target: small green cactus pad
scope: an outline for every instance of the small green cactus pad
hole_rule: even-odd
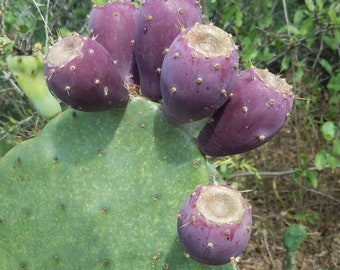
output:
[[[178,240],[176,229],[177,215],[183,202],[196,185],[208,182],[209,175],[205,159],[198,150],[193,140],[185,130],[171,127],[163,117],[158,104],[138,98],[133,98],[126,108],[94,113],[84,112],[68,109],[48,123],[39,135],[16,146],[0,161],[0,269],[139,269],[210,269],[184,257],[184,252]]]
[[[298,250],[301,243],[305,240],[307,233],[306,227],[302,225],[291,224],[285,231],[283,237],[283,242],[287,252],[294,252]]]
[[[30,100],[38,112],[43,118],[48,119],[55,117],[57,114],[61,113],[61,107],[59,103],[55,97],[50,92],[45,79],[43,71],[43,55],[41,51],[37,51],[30,55],[25,55],[21,56],[15,55],[8,55],[6,59],[7,66],[10,71],[23,91]]]

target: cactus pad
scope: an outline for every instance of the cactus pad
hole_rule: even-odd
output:
[[[307,231],[305,226],[293,224],[288,227],[287,228],[284,233],[283,238],[283,242],[285,247],[288,252],[294,252],[298,250],[301,244],[305,239],[307,235]]]
[[[138,98],[132,98],[127,107],[94,113],[85,112],[69,109],[51,120],[38,136],[13,148],[0,162],[0,269],[168,269],[198,269],[199,264],[185,257],[177,236],[176,227],[176,220],[181,204],[196,185],[207,182],[209,177],[205,161],[192,139],[184,130],[171,127],[163,117],[158,104]]]
[[[41,116],[46,119],[52,118],[61,112],[61,107],[59,103],[49,90],[47,86],[43,72],[43,57],[42,52],[38,51],[30,55],[11,55],[7,56],[6,60],[7,66],[10,71],[23,91],[30,100],[32,104],[36,109]]]

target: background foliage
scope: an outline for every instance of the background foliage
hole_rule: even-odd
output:
[[[253,65],[267,69],[282,76],[294,87],[295,103],[291,117],[281,132],[271,142],[252,152],[211,161],[223,178],[239,188],[249,191],[249,198],[255,206],[255,212],[257,216],[254,233],[257,248],[261,249],[261,244],[270,237],[274,243],[281,239],[283,231],[271,232],[271,225],[275,228],[296,222],[307,225],[310,232],[317,232],[319,236],[338,234],[338,225],[334,217],[340,203],[339,170],[340,160],[339,115],[340,71],[340,2],[335,0],[264,0],[259,1],[213,0],[201,1],[206,22],[211,22],[231,33],[239,47],[242,69]],[[20,38],[31,40],[33,44],[40,43],[47,48],[59,35],[64,36],[73,32],[86,33],[86,20],[92,5],[91,1],[61,0],[57,1],[27,0],[22,1],[0,0],[0,36],[7,36],[13,40]],[[38,115],[6,69],[4,62],[7,53],[0,43],[0,159],[13,145],[36,135],[46,123]],[[282,255],[279,251],[266,249],[265,253],[271,266],[275,264],[275,255]],[[338,266],[329,255],[328,259],[318,262],[325,270]],[[253,258],[263,253],[250,245],[249,252]],[[268,215],[278,218],[266,225],[260,220]],[[270,214],[260,207],[275,204]],[[325,248],[331,250],[330,242]]]

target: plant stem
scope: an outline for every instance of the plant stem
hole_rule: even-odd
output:
[[[294,252],[289,252],[287,251],[283,259],[282,269],[285,270],[297,270],[296,265],[296,261],[294,256]]]
[[[295,170],[294,169],[290,170],[282,171],[277,171],[271,172],[269,171],[257,172],[258,175],[262,177],[277,177],[294,174],[298,172],[299,172],[299,170]],[[256,175],[254,174],[256,173],[248,172],[239,172],[241,173],[237,173],[229,175],[228,178],[229,179],[240,177],[248,177]],[[312,171],[316,171],[319,170],[315,167],[310,167],[305,170]],[[326,165],[325,168],[332,168],[328,165]],[[337,170],[340,166],[336,166]]]

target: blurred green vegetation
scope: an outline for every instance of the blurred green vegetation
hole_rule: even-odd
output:
[[[213,0],[202,2],[208,21],[213,22],[232,34],[240,50],[241,68],[246,68],[252,65],[263,68],[267,68],[273,73],[282,75],[294,87],[295,103],[290,122],[295,129],[296,157],[296,165],[299,169],[295,176],[295,180],[305,184],[307,183],[315,189],[318,185],[317,175],[308,169],[309,166],[316,166],[319,171],[328,166],[335,168],[340,164],[338,148],[340,140],[339,124],[340,119],[340,1],[329,0],[281,1],[262,0],[262,1]],[[326,136],[330,128],[333,136]]]
[[[63,36],[72,32],[85,33],[86,29],[87,16],[92,6],[90,1],[63,0],[61,1],[39,1],[25,0],[21,1],[7,0],[0,0],[0,37],[6,36],[13,41],[24,39],[34,44],[40,43],[44,46],[48,46],[52,41],[57,39],[59,35]],[[5,66],[5,59],[9,52],[5,50],[4,45],[0,42],[0,157],[18,142],[29,138],[36,135],[47,122],[40,118],[13,79]]]

